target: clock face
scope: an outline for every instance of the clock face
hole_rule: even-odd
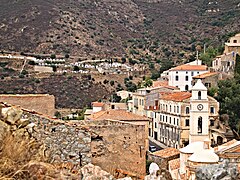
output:
[[[197,107],[197,108],[200,112],[203,108],[203,105],[202,104],[198,104]]]

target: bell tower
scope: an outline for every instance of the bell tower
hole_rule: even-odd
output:
[[[198,79],[196,83],[192,88],[192,96],[190,99],[190,104],[191,108],[190,113],[190,128],[189,139],[189,143],[192,143],[198,141],[203,141],[207,138],[209,138],[209,104],[207,94],[207,88],[205,87],[200,79]]]

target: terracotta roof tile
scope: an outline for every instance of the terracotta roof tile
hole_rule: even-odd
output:
[[[155,156],[159,156],[160,157],[165,158],[173,156],[180,154],[180,151],[178,149],[172,148],[165,148],[165,149],[157,151],[153,153]]]
[[[183,64],[185,65],[181,65],[170,69],[170,71],[181,71],[181,70],[185,71],[189,71],[193,70],[197,71],[200,70],[198,71],[203,71],[207,70],[207,66],[203,65],[195,65]]]
[[[168,81],[153,81],[153,87],[166,86],[168,85]]]
[[[86,117],[90,120],[104,120],[109,119],[123,121],[130,121],[137,120],[148,121],[150,120],[146,117],[137,115],[130,112],[128,112],[125,110],[106,110],[104,111],[100,111],[93,114],[88,117]]]
[[[207,72],[193,77],[193,78],[197,78],[198,80],[198,78],[202,79],[208,77],[218,74],[220,73],[217,72]]]
[[[103,107],[104,105],[104,103],[98,102],[92,102],[92,106],[95,107]]]
[[[180,158],[176,158],[178,159],[171,160],[169,161],[169,165],[171,170],[175,170],[180,168]]]
[[[161,99],[165,100],[172,101],[180,102],[184,100],[188,99],[193,95],[189,92],[176,92],[172,93],[168,93],[162,94],[162,95]]]

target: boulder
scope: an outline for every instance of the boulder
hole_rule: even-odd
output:
[[[82,175],[82,179],[85,180],[99,179],[104,180],[113,180],[114,178],[111,174],[103,170],[98,166],[95,166],[91,164],[89,164],[85,165],[85,166],[81,168]]]
[[[23,128],[27,126],[29,123],[30,125],[30,123],[29,119],[21,119],[17,121],[17,124],[18,128]]]
[[[0,142],[2,140],[5,134],[10,128],[10,126],[4,122],[0,120]]]
[[[6,122],[11,124],[15,124],[18,120],[20,120],[21,117],[23,112],[20,108],[14,107],[9,107],[7,108],[2,108],[2,112],[3,120]]]

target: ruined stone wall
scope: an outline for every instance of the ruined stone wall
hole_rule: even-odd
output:
[[[53,120],[37,114],[29,113],[24,111],[22,115],[24,119],[29,119],[30,123],[34,123],[35,125],[32,130],[31,136],[39,141],[42,141],[44,145],[44,155],[48,158],[51,163],[70,163],[78,167],[91,163],[91,133],[87,129],[77,126],[73,125],[69,125],[59,120]]]
[[[168,169],[169,164],[168,164],[171,160],[179,158],[180,156],[179,154],[171,156],[164,158],[158,156],[151,153],[148,153],[148,160],[151,161],[152,161],[159,165],[160,168],[164,169]]]
[[[101,167],[112,174],[114,173],[116,169],[119,169],[140,175],[145,175],[146,169],[146,156],[145,133],[145,125],[135,125],[130,123],[116,122],[110,121],[107,123],[112,125],[104,125],[100,126],[98,125],[94,125],[90,126],[90,128],[94,133],[96,135],[92,135],[91,141],[92,163]]]
[[[21,107],[32,111],[32,110],[37,112],[51,116],[54,116],[55,110],[55,99],[53,95],[43,94],[39,94],[33,95],[35,94],[17,95],[2,95],[4,94],[0,95],[0,102],[7,102],[8,104],[17,105],[21,106]]]

